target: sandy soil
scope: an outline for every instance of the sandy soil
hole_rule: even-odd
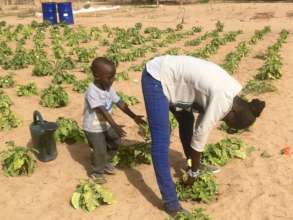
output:
[[[274,93],[268,93],[258,97],[267,101],[267,106],[261,117],[254,126],[252,131],[239,135],[243,140],[256,147],[257,151],[244,161],[234,160],[224,167],[217,177],[220,187],[220,193],[217,200],[207,205],[200,204],[193,202],[183,203],[184,208],[204,207],[209,215],[216,220],[278,220],[293,219],[293,171],[292,156],[284,156],[279,154],[281,148],[288,146],[293,147],[293,93],[292,89],[293,81],[292,69],[293,65],[293,35],[291,34],[280,52],[284,60],[283,73],[283,78],[273,83],[279,90]],[[106,185],[113,193],[117,201],[114,205],[101,207],[89,214],[79,210],[74,210],[70,205],[69,200],[80,178],[87,178],[86,170],[90,164],[89,148],[83,144],[68,145],[59,143],[57,160],[47,163],[38,162],[38,166],[32,177],[24,177],[10,178],[0,175],[0,220],[29,219],[64,219],[155,220],[164,219],[168,216],[161,210],[162,205],[152,166],[143,165],[130,169],[119,170],[117,175],[109,177]],[[206,30],[213,29],[215,21],[219,20],[225,23],[225,31],[242,29],[245,33],[238,37],[236,42],[230,43],[222,47],[216,55],[212,56],[210,60],[221,63],[226,55],[242,40],[250,39],[255,29],[259,29],[266,25],[271,25],[272,32],[254,47],[248,57],[242,60],[239,70],[234,76],[244,85],[264,62],[254,58],[256,54],[263,51],[276,40],[278,34],[283,27],[293,33],[292,18],[293,4],[287,3],[252,3],[250,4],[213,4],[186,6],[182,8],[178,6],[163,6],[157,9],[151,8],[123,7],[116,12],[98,13],[88,17],[76,17],[76,24],[95,26],[105,24],[112,26],[130,26],[137,22],[142,22],[144,26],[173,27],[184,18],[186,28],[196,25],[201,25]],[[41,111],[45,119],[54,121],[59,116],[71,117],[80,122],[82,114],[83,95],[73,92],[69,87],[65,89],[70,93],[70,105],[60,109],[50,109],[41,107],[38,103],[40,97],[20,98],[16,96],[15,88],[4,90],[12,99],[14,103],[13,109],[23,121],[23,126],[7,132],[0,132],[0,150],[5,149],[4,141],[13,140],[18,144],[26,146],[30,141],[29,126],[32,120],[32,112],[36,109]],[[135,112],[145,114],[139,80],[140,73],[130,73],[131,81],[115,83],[115,88],[129,95],[134,94],[142,103],[132,108]],[[176,130],[172,138],[170,154],[172,171],[174,175],[184,166],[182,151]],[[34,80],[40,89],[47,87],[50,81],[45,78],[31,77],[31,68],[19,71],[15,71],[17,83],[22,83]],[[128,133],[127,139],[140,141],[135,124],[120,112],[116,111],[113,116],[118,122],[125,125]],[[33,18],[22,19],[13,17],[1,18],[10,24],[25,23],[30,23]],[[216,142],[227,135],[215,128],[209,138],[209,142]],[[273,156],[269,159],[263,158],[259,155],[265,150]],[[132,64],[128,63],[119,66],[118,71],[125,70]],[[184,41],[171,46],[182,46]],[[0,70],[1,75],[5,74],[5,70]],[[134,63],[140,63],[142,59]]]

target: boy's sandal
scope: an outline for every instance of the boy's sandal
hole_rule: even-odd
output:
[[[106,178],[101,174],[93,173],[90,175],[90,177],[95,183],[99,184],[103,184],[107,183],[107,182]]]

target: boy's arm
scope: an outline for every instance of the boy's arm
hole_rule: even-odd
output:
[[[145,116],[139,115],[137,115],[132,111],[131,110],[126,103],[125,103],[121,100],[117,103],[116,104],[118,107],[120,109],[126,114],[130,117],[139,125],[147,124],[146,123],[145,119],[144,121],[143,118]]]
[[[105,108],[104,106],[98,106],[100,107],[96,107],[95,110],[96,113],[102,115],[104,118],[111,126],[117,133],[120,137],[122,137],[126,135],[126,133],[122,128],[122,127],[117,124],[116,123],[113,119],[112,117]]]

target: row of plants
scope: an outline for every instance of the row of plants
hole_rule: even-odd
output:
[[[280,79],[282,75],[281,71],[283,63],[282,64],[282,59],[280,55],[280,48],[281,50],[283,44],[286,43],[289,33],[288,31],[284,29],[279,34],[279,36],[275,43],[267,48],[265,55],[261,57],[265,60],[263,66],[259,69],[258,73],[254,76],[254,78],[248,81],[242,93],[244,95],[253,94],[257,95],[258,94],[269,92],[273,92],[276,91],[276,87],[272,84],[271,80],[273,80]]]
[[[234,74],[238,68],[241,60],[245,57],[247,56],[251,49],[250,46],[252,46],[264,38],[264,36],[270,32],[271,32],[271,28],[269,26],[265,26],[264,28],[260,30],[256,30],[254,34],[251,38],[251,39],[246,42],[247,41],[244,41],[240,42],[236,48],[236,50],[230,53],[225,57],[225,61],[224,62],[221,66],[231,74]]]
[[[211,55],[216,54],[220,47],[230,42],[231,42],[235,41],[237,36],[243,32],[241,31],[231,31],[223,35],[222,37],[217,34],[213,35],[213,37],[210,43],[199,49],[190,55],[201,58],[209,58]]]
[[[194,26],[191,30],[186,32],[181,35],[180,33],[178,36],[178,34],[173,38],[171,37],[175,35],[172,35],[166,37],[169,39],[165,45],[164,41],[158,42],[160,43],[155,42],[152,44],[156,47],[154,48],[159,47],[167,46],[167,44],[174,43],[178,40],[181,40],[182,36],[186,35],[186,36],[201,32],[202,30],[202,28],[198,26]],[[171,48],[162,53],[161,55],[177,55],[187,53],[184,51],[180,49],[182,48],[176,47],[172,48]],[[217,35],[219,31],[220,32],[223,31],[223,27],[224,27],[223,23],[222,23],[218,21],[215,26],[216,26],[216,29],[215,30],[211,32],[207,32],[206,36],[205,38]],[[141,63],[141,64],[136,65],[132,64],[128,69],[129,71],[142,72],[147,61],[145,60],[144,59]],[[187,46],[193,44],[188,42],[190,41],[186,41],[185,44]],[[200,43],[202,41],[197,40],[197,42],[199,42]],[[199,38],[203,40],[203,38],[199,37]]]
[[[218,21],[217,21],[215,25],[215,29],[212,31],[208,31],[206,32],[202,35],[192,40],[190,40],[186,41],[184,45],[187,46],[197,46],[201,44],[202,42],[210,37],[212,37],[216,35],[220,32],[223,32],[224,28],[224,24],[222,22]]]

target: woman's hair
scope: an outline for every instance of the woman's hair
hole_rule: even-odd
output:
[[[116,69],[115,64],[111,61],[104,57],[98,57],[94,59],[91,65],[90,70],[91,68],[92,73],[100,74],[102,72],[100,72],[103,67],[103,66],[107,66],[111,68],[111,71],[112,69],[115,73]]]
[[[255,121],[257,117],[259,117],[265,106],[265,102],[258,99],[253,99],[253,100],[249,102],[237,96],[234,100],[233,108],[234,112],[235,121],[234,126],[235,129],[243,129],[248,127],[252,125]]]

